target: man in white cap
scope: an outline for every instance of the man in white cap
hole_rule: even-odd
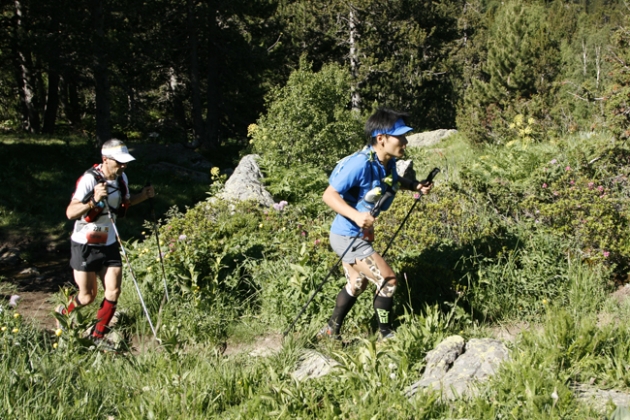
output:
[[[76,220],[71,238],[71,254],[70,265],[73,269],[75,281],[79,289],[78,293],[72,297],[68,305],[60,305],[55,311],[65,316],[75,309],[93,303],[98,293],[97,274],[104,286],[104,299],[96,315],[97,321],[90,338],[98,345],[103,344],[105,336],[109,330],[108,326],[115,312],[117,301],[121,292],[122,272],[122,262],[114,230],[104,204],[106,200],[114,218],[123,217],[128,207],[155,196],[153,186],[146,186],[138,194],[130,195],[127,176],[124,172],[129,162],[135,160],[129,153],[125,144],[121,140],[113,139],[104,143],[101,150],[102,162],[87,170],[77,182],[76,188],[66,212],[68,219]]]
[[[431,183],[423,183],[398,176],[396,169],[396,159],[404,156],[407,143],[406,134],[412,130],[404,120],[407,114],[380,107],[366,122],[365,131],[369,144],[363,150],[343,159],[336,167],[329,179],[329,185],[323,195],[323,201],[337,213],[330,230],[330,245],[341,258],[347,283],[338,294],[333,312],[327,324],[319,331],[318,336],[340,339],[340,331],[344,320],[359,296],[371,281],[377,287],[373,303],[379,327],[380,338],[386,340],[394,337],[392,321],[393,296],[397,286],[396,275],[384,258],[373,249],[375,217],[389,208],[396,192],[400,188],[427,194],[433,188]],[[378,208],[374,208],[382,196],[383,201]]]

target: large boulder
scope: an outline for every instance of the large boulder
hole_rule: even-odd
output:
[[[407,137],[408,143],[408,147],[426,147],[434,145],[438,143],[451,135],[455,134],[458,130],[450,129],[441,129],[437,130],[414,134]]]
[[[216,196],[227,201],[243,201],[252,200],[264,206],[269,207],[273,206],[274,202],[273,198],[269,192],[265,189],[261,181],[263,176],[257,161],[260,156],[252,154],[244,156],[235,170],[226,183],[223,190]]]
[[[412,385],[406,390],[406,394],[411,397],[421,388],[430,388],[440,391],[443,398],[447,400],[451,400],[456,398],[474,396],[478,390],[478,385],[495,374],[499,366],[509,356],[507,347],[500,341],[488,338],[480,339],[472,339],[464,344],[463,338],[456,336],[451,336],[446,339],[433,350],[429,352],[425,358],[427,366],[421,380]]]

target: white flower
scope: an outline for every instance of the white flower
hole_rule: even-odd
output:
[[[18,295],[12,295],[10,298],[8,305],[11,307],[13,307],[17,306],[18,301],[21,297]]]

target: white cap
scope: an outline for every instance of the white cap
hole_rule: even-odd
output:
[[[101,151],[102,156],[108,157],[121,163],[127,163],[136,159],[131,155],[129,153],[127,146],[122,143],[114,146],[108,146],[110,147],[104,145]]]

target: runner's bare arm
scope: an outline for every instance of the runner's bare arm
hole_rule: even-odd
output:
[[[130,197],[130,205],[134,205],[144,201],[147,199],[152,198],[156,195],[154,191],[153,186],[149,185],[144,187],[143,188],[139,193],[135,194]]]
[[[95,184],[93,198],[85,203],[79,200],[73,199],[68,206],[66,210],[66,215],[69,220],[73,220],[81,218],[85,214],[94,207],[95,203],[98,202],[107,196],[106,187],[104,183]]]

